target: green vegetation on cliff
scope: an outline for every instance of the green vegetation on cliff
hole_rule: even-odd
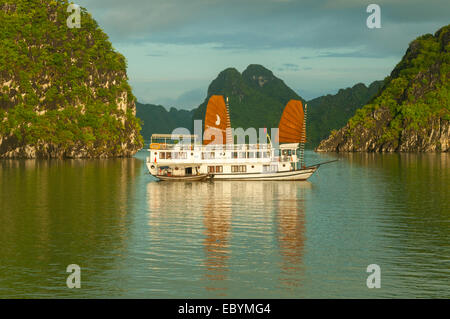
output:
[[[347,151],[447,151],[449,147],[450,95],[450,24],[440,29],[433,35],[429,34],[421,36],[412,42],[399,64],[395,67],[390,76],[385,79],[385,84],[379,95],[369,104],[358,110],[345,127],[338,132],[333,132],[329,139],[322,142],[318,149],[328,151],[336,150]]]
[[[128,156],[136,152],[142,145],[139,120],[135,116],[135,99],[127,82],[125,58],[114,50],[106,35],[85,9],[81,9],[81,28],[67,28],[66,20],[70,14],[66,12],[69,1],[23,0],[0,0],[0,120],[0,157],[89,157]],[[31,149],[31,153],[24,150]]]

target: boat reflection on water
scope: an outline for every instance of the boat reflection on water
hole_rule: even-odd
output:
[[[282,257],[281,266],[280,284],[286,288],[294,288],[300,286],[300,282],[303,274],[304,269],[302,259],[304,253],[305,239],[305,221],[305,192],[311,188],[311,184],[308,182],[298,184],[294,182],[290,185],[286,184],[281,184],[278,186],[282,200],[278,200],[278,209],[276,213],[277,227],[277,237],[279,245],[280,253]]]
[[[227,278],[228,266],[227,262],[230,257],[231,251],[229,242],[230,236],[232,213],[232,183],[212,183],[209,191],[207,197],[203,212],[204,233],[205,237],[203,242],[204,246],[205,258],[204,264],[205,268],[204,278],[207,279],[205,288],[209,291],[217,291],[218,295],[225,295],[226,287],[222,284]]]
[[[263,263],[256,264],[254,271],[271,272],[263,267],[278,268],[279,278],[266,278],[271,281],[278,280],[281,287],[291,289],[300,285],[303,270],[302,261],[305,239],[305,193],[311,189],[310,182],[232,181],[217,181],[200,183],[162,183],[150,182],[147,186],[149,209],[149,223],[152,228],[151,236],[157,237],[159,242],[170,235],[161,233],[169,232],[172,239],[177,236],[180,242],[188,243],[198,253],[201,244],[203,253],[200,260],[195,261],[195,267],[201,267],[201,279],[205,281],[204,288],[217,296],[226,296],[240,285],[240,277],[247,276],[235,271],[230,275],[230,269],[248,269],[251,263],[256,263],[250,256],[254,250],[265,249],[276,252],[266,257]],[[194,251],[191,255],[196,256]]]

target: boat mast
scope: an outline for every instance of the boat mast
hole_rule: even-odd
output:
[[[225,144],[234,144],[233,135],[232,136],[231,125],[230,113],[229,104],[229,100],[227,96],[226,99],[227,117],[227,122],[226,139]]]
[[[303,168],[305,167],[304,156],[305,144],[306,143],[302,142],[300,144],[300,164],[301,168]],[[306,129],[307,111],[307,104],[305,104],[304,114],[303,129],[303,135],[306,136]],[[304,138],[301,140],[305,140]]]

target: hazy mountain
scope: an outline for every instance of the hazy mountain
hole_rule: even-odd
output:
[[[146,104],[136,103],[136,116],[142,120],[142,130],[141,132],[145,140],[149,140],[152,134],[156,133],[169,134],[175,129],[181,127],[187,128],[191,130],[192,117],[193,111],[180,110],[172,108],[168,111],[161,105]]]
[[[204,100],[206,92],[205,89],[194,89],[183,93],[175,99],[171,98],[162,98],[155,101],[158,104],[163,105],[169,107],[174,107],[178,109],[191,110],[197,107]]]

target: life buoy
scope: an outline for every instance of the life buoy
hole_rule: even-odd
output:
[[[150,143],[150,148],[153,149],[160,149],[161,145],[158,143],[152,143],[151,145]]]

